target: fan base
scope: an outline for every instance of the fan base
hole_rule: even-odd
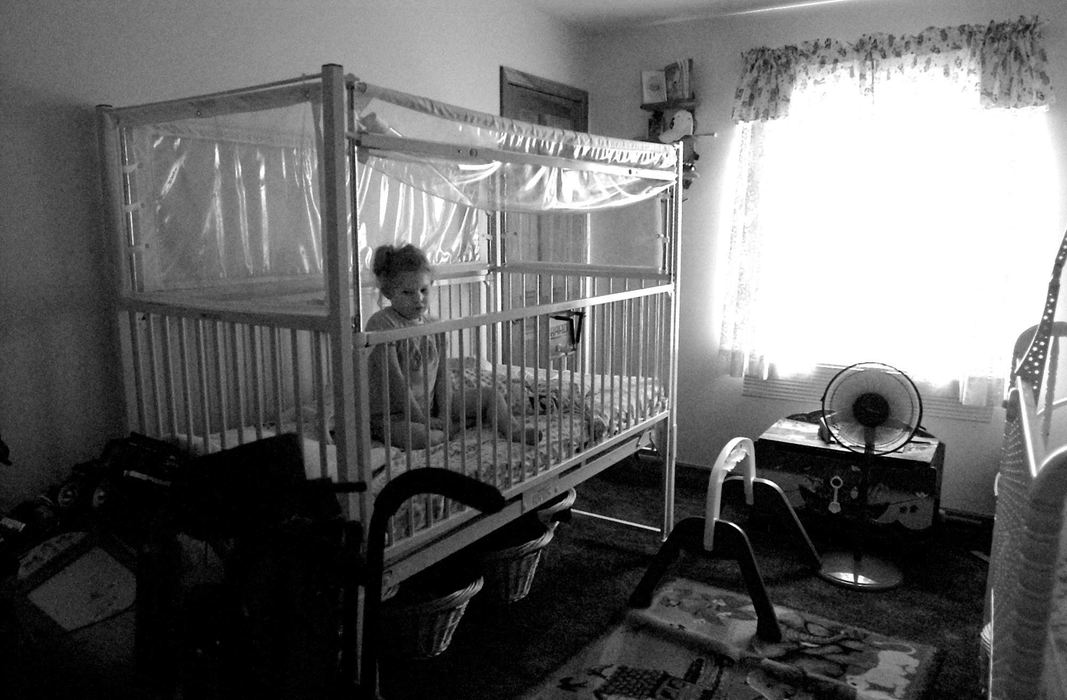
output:
[[[858,590],[885,590],[901,585],[904,576],[896,565],[882,558],[861,552],[841,551],[822,554],[822,565],[819,573],[820,577],[834,584]]]

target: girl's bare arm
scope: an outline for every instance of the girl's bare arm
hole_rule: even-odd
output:
[[[451,390],[450,374],[448,367],[448,349],[446,335],[442,333],[436,335],[436,340],[439,351],[439,361],[434,391],[433,404],[436,409],[436,417],[430,419],[432,427],[450,432],[453,426],[453,413],[452,406],[455,399]]]

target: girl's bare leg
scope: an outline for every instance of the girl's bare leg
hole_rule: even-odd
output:
[[[514,418],[504,397],[496,391],[486,395],[487,403],[494,404],[486,407],[486,415],[488,416],[495,411],[498,430],[503,436],[515,441],[533,445],[538,443],[541,438],[541,431],[535,426],[525,426]]]
[[[452,414],[458,425],[471,425],[480,415],[485,427],[495,426],[500,435],[510,440],[524,442],[528,444],[535,444],[541,440],[541,431],[535,426],[526,427],[514,417],[504,396],[497,391],[467,388],[464,401],[456,400],[453,404]]]
[[[401,418],[392,418],[390,426],[390,443],[395,447],[403,449],[419,449],[445,442],[447,436],[443,431],[434,429],[423,423],[415,422],[409,422]],[[379,440],[382,436],[376,436]]]

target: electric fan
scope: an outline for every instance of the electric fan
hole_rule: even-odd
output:
[[[922,416],[921,396],[912,380],[899,370],[887,364],[872,362],[865,362],[848,366],[838,372],[827,385],[822,398],[821,421],[826,434],[846,449],[864,455],[858,462],[860,482],[854,493],[862,517],[866,510],[871,470],[878,467],[878,457],[901,449],[915,436],[920,427]],[[824,555],[820,575],[831,582],[853,588],[879,590],[897,586],[903,580],[900,570],[890,562],[863,552],[858,542],[852,552],[832,552]],[[834,475],[829,482],[836,496],[829,510],[835,514],[840,511],[836,493],[845,484],[840,475]]]

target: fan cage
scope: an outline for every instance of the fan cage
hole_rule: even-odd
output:
[[[828,383],[822,398],[822,418],[833,438],[845,448],[855,452],[875,454],[887,454],[901,449],[913,438],[921,425],[922,415],[922,401],[916,385],[904,372],[890,365],[874,362],[864,362],[848,366],[840,370]],[[866,427],[854,414],[854,406],[863,394],[875,394],[885,398],[889,407],[889,414],[886,420],[876,427]]]

